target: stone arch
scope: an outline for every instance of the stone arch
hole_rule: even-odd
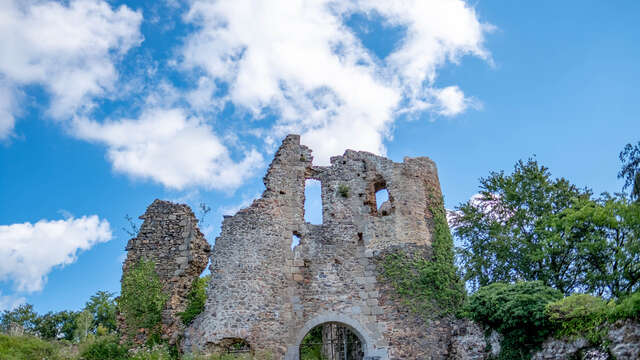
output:
[[[326,313],[317,316],[307,321],[301,329],[296,333],[295,342],[288,347],[284,360],[299,360],[300,344],[307,333],[317,326],[327,323],[338,323],[345,326],[359,338],[362,344],[364,351],[364,360],[388,360],[386,349],[376,349],[374,336],[356,320],[343,314],[333,313]]]

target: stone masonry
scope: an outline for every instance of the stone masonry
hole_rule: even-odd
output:
[[[386,253],[406,248],[419,249],[429,257],[433,225],[429,206],[441,196],[436,167],[433,161],[425,157],[405,158],[401,164],[370,153],[347,150],[344,155],[331,158],[331,166],[313,166],[311,150],[300,144],[300,136],[290,135],[285,138],[264,178],[266,190],[252,205],[224,219],[220,236],[216,240],[212,255],[211,278],[205,309],[186,330],[182,348],[187,352],[210,353],[220,351],[225,345],[241,339],[249,344],[256,357],[293,360],[298,358],[298,347],[305,334],[315,326],[331,322],[338,322],[350,328],[362,341],[365,359],[447,359],[454,323],[447,319],[425,321],[407,310],[381,275],[380,261]],[[323,224],[314,225],[304,221],[305,182],[308,178],[321,181]],[[383,189],[388,190],[389,200],[378,209],[376,205],[376,192]],[[294,235],[300,238],[300,244],[292,250],[292,239]]]
[[[191,289],[194,279],[198,278],[206,267],[209,260],[210,246],[197,226],[198,221],[192,211],[187,205],[155,200],[140,218],[144,220],[136,237],[129,240],[127,247],[128,254],[123,266],[123,275],[141,259],[150,260],[155,263],[155,269],[163,286],[163,291],[170,296],[162,315],[162,328],[163,336],[172,344],[176,343],[182,333],[184,326],[177,314],[185,310],[187,303],[186,297]],[[120,326],[124,326],[121,320]]]

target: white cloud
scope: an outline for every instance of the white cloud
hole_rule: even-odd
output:
[[[320,163],[326,163],[330,156],[340,153],[347,147],[384,154],[383,142],[397,114],[408,111],[432,110],[441,115],[452,116],[462,112],[471,104],[456,85],[437,90],[433,86],[437,68],[448,61],[457,62],[461,56],[471,54],[488,60],[490,55],[483,49],[484,34],[491,28],[479,21],[474,10],[462,0],[364,1],[299,1],[283,0],[266,2],[247,0],[225,1],[194,0],[185,19],[199,26],[197,31],[189,36],[182,52],[182,65],[188,69],[203,69],[210,78],[229,83],[228,100],[248,110],[255,117],[259,118],[275,110],[279,119],[271,134],[265,137],[266,144],[288,132],[301,132],[304,142],[313,148]],[[377,59],[344,23],[344,18],[353,13],[378,14],[389,24],[405,27],[407,36],[386,59]],[[201,92],[194,102],[202,106],[203,97]]]
[[[154,180],[169,188],[180,189],[190,186],[201,186],[212,189],[232,189],[238,186],[262,164],[262,156],[256,150],[246,150],[243,159],[237,162],[232,159],[228,149],[213,132],[210,126],[197,118],[187,116],[181,108],[163,109],[153,107],[145,110],[138,119],[120,119],[101,123],[83,118],[75,118],[72,132],[79,138],[105,144],[107,148],[107,155],[115,170],[135,177]]]
[[[480,105],[475,101],[465,97],[463,93],[458,86],[449,86],[442,89],[433,89],[434,96],[437,101],[437,113],[446,116],[454,116],[464,112],[468,107],[478,108]]]
[[[5,225],[0,225],[0,280],[4,281],[11,280],[18,290],[30,292],[42,290],[47,280],[47,275],[54,267],[69,265],[75,261],[79,252],[89,249],[97,243],[109,241],[112,237],[110,226],[107,220],[99,218],[95,215],[63,220],[40,220],[34,224],[28,223]]]
[[[12,295],[2,295],[2,292],[0,292],[0,311],[8,310],[12,310],[26,302],[26,298],[18,296]]]
[[[114,62],[133,46],[137,46],[142,40],[139,29],[142,18],[141,12],[134,12],[124,5],[113,10],[107,2],[100,0],[73,0],[66,4],[54,1],[29,0],[25,1],[5,0],[0,2],[0,75],[4,76],[6,81],[17,86],[31,84],[43,85],[52,96],[50,114],[59,118],[66,117],[79,110],[91,108],[92,96],[102,95],[112,90],[117,77]],[[2,105],[0,104],[0,124],[7,124]]]

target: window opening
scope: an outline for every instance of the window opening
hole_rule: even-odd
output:
[[[304,205],[304,220],[309,223],[319,225],[321,225],[323,220],[322,217],[322,206],[321,189],[321,185],[320,181],[312,179],[307,179],[305,182],[305,187],[304,192],[305,196]]]
[[[300,235],[295,232],[293,233],[292,234],[292,238],[291,249],[294,250],[294,248],[300,244]]]
[[[376,209],[380,211],[382,204],[389,200],[389,196],[388,192],[386,188],[379,190],[375,193],[376,203]]]
[[[248,342],[247,342],[243,339],[233,339],[233,342],[232,342],[228,345],[226,350],[228,354],[242,354],[251,353],[251,348]]]

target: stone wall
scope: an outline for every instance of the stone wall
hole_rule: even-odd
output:
[[[635,360],[640,359],[640,323],[632,320],[625,320],[604,326],[608,327],[604,341],[604,345],[595,346],[583,338],[565,339],[549,338],[542,345],[540,350],[532,354],[531,360]],[[480,360],[495,358],[499,355],[501,336],[493,330],[488,338],[483,328],[469,321],[459,321],[455,324],[450,343],[449,360]]]
[[[549,339],[543,343],[541,350],[532,357],[533,360],[561,360],[578,359],[591,360],[600,359],[635,360],[640,359],[640,322],[629,320],[619,321],[609,326],[606,337],[606,346],[602,348],[595,348],[584,339],[580,338],[571,340],[553,339]]]
[[[209,260],[210,246],[197,226],[198,221],[190,208],[183,204],[175,204],[167,201],[155,200],[147,209],[140,219],[144,220],[136,237],[129,240],[127,247],[127,257],[123,265],[123,275],[141,259],[150,260],[155,263],[155,269],[163,286],[163,291],[170,296],[162,315],[163,336],[168,339],[171,344],[176,343],[184,327],[177,314],[185,310],[187,303],[186,297],[191,289],[194,279],[198,278],[206,267]]]
[[[347,150],[344,155],[333,157],[330,166],[313,166],[311,150],[300,144],[299,136],[291,135],[285,138],[264,178],[266,189],[261,198],[235,215],[224,219],[220,236],[216,240],[212,255],[211,278],[205,310],[185,332],[183,350],[205,353],[224,351],[224,345],[235,339],[242,339],[249,343],[255,354],[276,359],[297,359],[299,342],[312,327],[329,322],[341,322],[358,335],[363,343],[366,359],[445,359],[448,355],[453,323],[446,319],[427,322],[409,311],[400,302],[390,285],[381,280],[380,260],[387,252],[409,247],[422,249],[425,254],[430,254],[432,229],[430,200],[441,196],[435,164],[428,157],[406,158],[401,164],[369,153]],[[313,225],[304,221],[304,191],[306,178],[321,181],[323,225]],[[382,189],[388,190],[389,200],[379,210],[376,206],[375,192]],[[294,235],[300,238],[300,244],[292,250],[292,239]]]

